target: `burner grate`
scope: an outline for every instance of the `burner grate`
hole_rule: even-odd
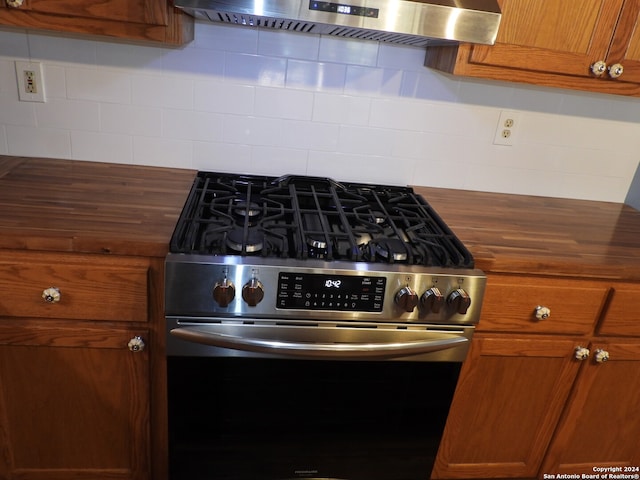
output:
[[[299,176],[272,177],[236,175],[199,171],[173,235],[170,247],[172,252],[218,255],[258,255],[264,257],[393,263],[460,268],[473,268],[473,259],[470,253],[425,200],[408,187],[339,183],[327,178]]]

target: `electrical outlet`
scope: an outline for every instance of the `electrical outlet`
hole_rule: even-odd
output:
[[[499,118],[496,129],[493,144],[500,145],[505,145],[509,146],[513,145],[517,137],[516,133],[520,123],[520,116],[519,112],[511,111],[502,111]]]
[[[18,86],[19,96],[20,101],[33,102],[46,102],[44,80],[41,62],[30,62],[16,61],[15,64]]]

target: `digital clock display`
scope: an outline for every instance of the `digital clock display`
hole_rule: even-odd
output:
[[[379,9],[375,8],[363,7],[346,4],[342,4],[324,1],[310,0],[309,5],[309,9],[311,10],[348,15],[358,16],[372,18],[378,18],[379,14]]]
[[[277,306],[283,309],[326,310],[375,312],[382,312],[386,281],[385,277],[349,275],[333,275],[298,273],[280,273],[278,281]]]

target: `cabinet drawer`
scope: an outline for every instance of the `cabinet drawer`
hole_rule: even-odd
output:
[[[635,336],[640,336],[640,286],[629,284],[622,284],[614,286],[610,303],[605,316],[598,333],[604,335]]]
[[[586,334],[591,333],[600,314],[609,290],[608,286],[595,282],[540,277],[498,276],[492,275],[488,277],[481,318],[478,327],[478,331],[501,331],[539,333]],[[536,310],[538,306],[549,308],[548,318],[539,320],[536,316]]]
[[[0,316],[119,321],[148,321],[148,265],[143,261],[96,256],[24,253],[9,254],[3,251],[0,255]],[[56,288],[60,296],[54,301],[48,302],[43,297],[43,291]]]

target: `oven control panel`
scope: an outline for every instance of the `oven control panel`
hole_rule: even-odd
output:
[[[386,278],[381,276],[334,275],[310,273],[280,272],[278,276],[277,307],[281,309],[322,310],[372,312],[382,312],[385,294]]]

